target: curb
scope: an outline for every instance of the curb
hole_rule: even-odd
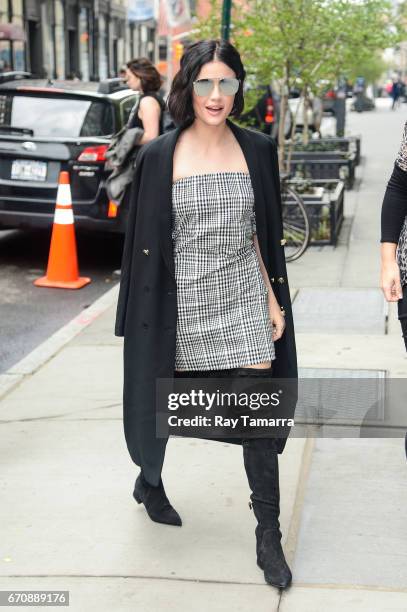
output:
[[[17,386],[24,378],[33,374],[48,361],[56,355],[60,350],[94,321],[111,307],[117,301],[119,292],[120,283],[118,283],[99,298],[92,304],[64,326],[57,331],[17,363],[4,373],[0,375],[0,399]],[[290,290],[291,296],[293,302],[299,290],[294,288]]]
[[[119,287],[119,282],[115,286],[105,293],[73,319],[57,331],[17,363],[4,373],[0,375],[0,399],[13,389],[26,377],[32,375],[48,361],[52,358],[67,344],[100,316],[106,312],[118,299]]]

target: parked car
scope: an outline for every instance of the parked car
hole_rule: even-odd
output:
[[[322,96],[323,112],[331,115],[335,115],[335,109],[336,93],[335,89],[331,88],[324,92]]]
[[[270,85],[262,85],[257,87],[259,96],[255,105],[248,111],[242,114],[240,118],[243,122],[247,122],[248,126],[259,130],[277,139],[278,135],[280,116],[280,98]],[[289,108],[285,118],[285,136],[289,137],[292,125],[292,117]],[[252,88],[247,85],[245,92]]]
[[[289,99],[289,104],[292,116],[296,118],[296,131],[302,131],[304,124],[304,104],[307,104],[307,121],[309,129],[314,132],[318,132],[320,128],[323,113],[322,102],[320,98],[311,94],[306,102],[300,91],[296,89],[290,90]]]
[[[115,217],[110,204],[103,184],[107,174],[104,169],[106,152],[112,135],[126,123],[130,112],[137,99],[137,93],[125,87],[120,79],[111,79],[98,83],[86,83],[71,81],[54,81],[13,78],[0,83],[0,228],[37,227],[50,227],[53,221],[59,172],[63,170],[69,171],[76,227],[124,233],[127,212],[119,206]]]
[[[328,85],[323,88],[321,96],[323,107],[323,112],[328,114],[335,115],[336,111],[336,100],[339,98],[353,98],[353,88],[347,79],[341,79],[335,87]],[[324,81],[319,82],[323,85]]]

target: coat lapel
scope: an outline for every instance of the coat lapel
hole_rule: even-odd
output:
[[[176,144],[181,133],[189,124],[179,127],[169,133],[168,138],[163,140],[160,152],[160,179],[163,189],[163,198],[159,203],[159,239],[162,255],[173,280],[175,281],[175,271],[172,240],[172,193],[173,159]],[[258,158],[258,153],[250,137],[249,131],[244,129],[227,119],[227,123],[235,136],[243,152],[250,174],[254,195],[255,204],[254,205],[257,223],[257,230],[260,248],[264,263],[268,267],[267,249],[263,246],[267,241],[266,221],[263,186],[260,174],[260,166]]]

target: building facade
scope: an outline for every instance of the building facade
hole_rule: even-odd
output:
[[[155,39],[156,21],[150,20],[140,23],[135,23],[128,20],[127,0],[13,0],[0,0],[0,24],[11,23],[20,25],[25,33],[25,41],[0,39],[0,69],[4,71],[11,70],[26,70],[41,78],[45,77],[62,79],[77,78],[87,81],[117,76],[122,65],[132,57],[139,55],[145,55],[154,61],[155,57]]]
[[[57,79],[78,78],[85,81],[99,80],[117,76],[120,69],[130,58],[145,56],[156,64],[164,78],[166,89],[179,68],[179,59],[182,52],[181,44],[189,41],[188,34],[192,31],[198,17],[206,16],[210,7],[210,0],[0,0],[0,24],[17,24],[24,34],[24,40],[9,40],[0,37],[0,71],[17,70],[27,70],[36,77]],[[180,24],[170,24],[169,19],[169,5],[175,15],[183,8],[189,17]]]

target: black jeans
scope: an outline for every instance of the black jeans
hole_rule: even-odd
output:
[[[403,338],[405,343],[406,349],[407,351],[407,285],[404,285],[403,290],[403,298],[398,301],[398,317],[401,325]]]

